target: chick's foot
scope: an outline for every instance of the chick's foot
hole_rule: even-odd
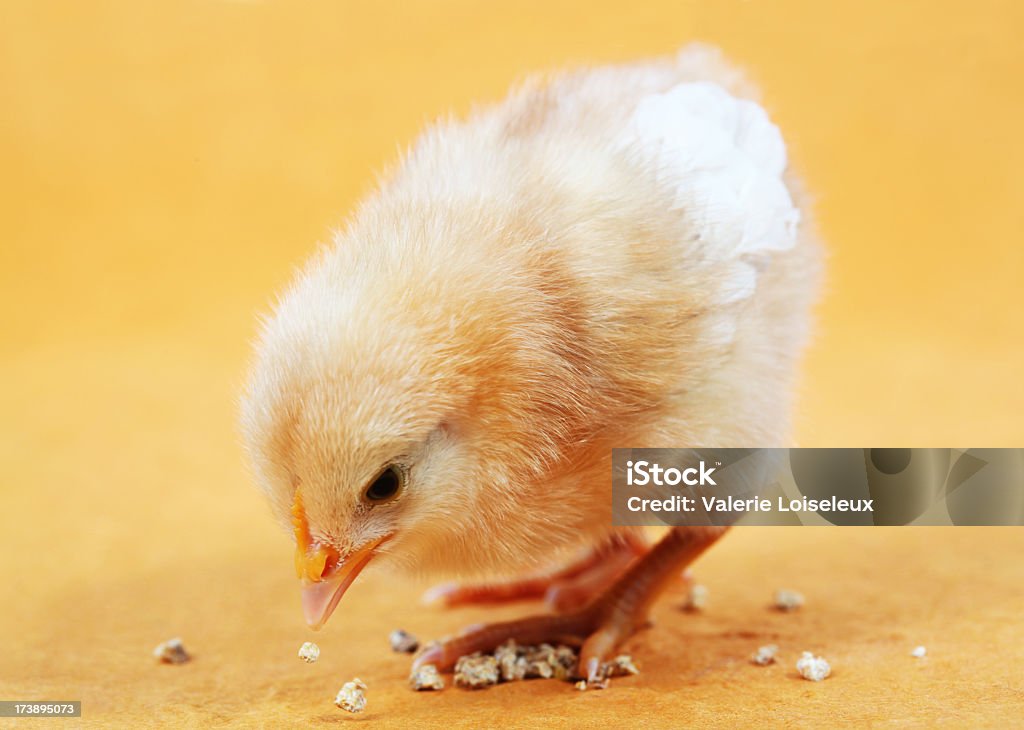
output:
[[[623,531],[612,536],[597,547],[589,548],[575,561],[557,571],[534,574],[514,581],[474,584],[446,583],[433,587],[424,594],[423,601],[429,603],[439,603],[447,607],[475,604],[493,604],[529,600],[544,599],[549,608],[558,611],[578,607],[610,585],[638,558],[650,549],[641,532]]]
[[[427,646],[414,660],[414,669],[426,664],[435,664],[441,670],[451,669],[460,657],[480,651],[490,651],[511,638],[520,644],[560,643],[580,647],[577,675],[595,683],[601,681],[601,666],[621,642],[646,625],[649,610],[653,602],[670,582],[677,579],[679,572],[694,560],[727,530],[723,527],[675,527],[645,555],[636,561],[609,587],[584,605],[571,612],[554,615],[541,615],[505,622],[473,627],[454,637]]]

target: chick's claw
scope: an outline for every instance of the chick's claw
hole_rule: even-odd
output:
[[[532,577],[506,583],[469,584],[443,583],[432,587],[423,594],[421,601],[427,605],[439,604],[448,607],[476,604],[492,604],[537,599],[543,597],[550,583],[550,579],[542,577]]]
[[[633,563],[620,578],[590,602],[570,613],[533,616],[517,620],[472,627],[456,636],[427,646],[416,658],[413,665],[413,671],[426,664],[435,664],[441,670],[451,669],[460,657],[478,652],[489,652],[510,639],[520,644],[562,643],[581,647],[576,675],[593,682],[602,682],[602,667],[620,644],[648,623],[647,615],[651,604],[669,582],[726,531],[723,527],[689,527],[673,529],[643,557]]]
[[[591,569],[572,578],[554,582],[546,590],[544,597],[547,607],[557,612],[565,612],[587,603],[593,596],[598,595],[611,586],[642,553],[631,550],[622,550],[611,554],[602,562],[596,563]]]
[[[647,624],[645,617],[631,615],[621,611],[609,611],[604,603],[600,600],[582,610],[570,614],[533,616],[513,621],[468,627],[455,636],[429,645],[416,657],[411,671],[415,672],[423,665],[433,664],[443,671],[452,669],[461,657],[471,655],[477,652],[489,653],[510,639],[521,645],[560,644],[580,648],[579,660],[574,676],[585,678],[588,682],[599,684],[605,681],[604,667],[616,648],[636,631]]]
[[[645,554],[649,547],[642,534],[627,531],[612,536],[596,547],[587,550],[568,565],[555,571],[537,573],[514,581],[474,584],[445,583],[435,586],[423,594],[422,601],[427,604],[438,604],[448,607],[476,604],[492,604],[543,599],[549,608],[561,612],[581,605],[615,581],[636,558]]]
[[[592,630],[593,622],[592,610],[584,610],[572,614],[554,615],[539,615],[511,621],[471,627],[455,636],[427,645],[416,657],[413,664],[413,671],[426,664],[433,664],[443,671],[452,669],[460,657],[479,652],[490,652],[510,639],[524,645],[536,645],[548,642],[578,646],[582,645]]]

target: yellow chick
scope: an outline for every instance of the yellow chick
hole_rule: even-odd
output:
[[[794,379],[818,282],[820,253],[788,165],[783,139],[742,78],[707,47],[688,47],[675,57],[534,79],[464,121],[440,121],[425,132],[377,191],[360,205],[343,231],[300,272],[263,326],[241,411],[244,437],[260,486],[296,541],[296,563],[307,621],[315,629],[324,623],[356,576],[371,562],[460,576],[522,575],[513,582],[441,587],[433,595],[449,604],[545,595],[563,612],[477,628],[426,650],[416,661],[450,667],[460,655],[494,647],[509,637],[528,643],[573,636],[581,645],[580,672],[595,679],[601,662],[646,619],[647,608],[664,586],[720,535],[720,528],[675,528],[650,550],[639,533],[611,527],[611,448],[618,446],[786,446]],[[574,549],[584,553],[561,572],[543,573],[544,565]]]

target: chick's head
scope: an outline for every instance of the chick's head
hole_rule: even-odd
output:
[[[401,271],[357,271],[327,257],[316,262],[287,293],[262,329],[242,407],[242,434],[257,480],[278,518],[295,537],[295,568],[301,581],[306,621],[316,629],[325,622],[355,577],[371,561],[416,564],[423,552],[442,543],[445,535],[473,530],[459,506],[459,491],[471,489],[473,461],[459,432],[458,413],[466,408],[467,380],[459,373],[465,361],[450,351],[451,336],[435,329],[442,320],[429,301],[409,301],[415,287],[403,287]]]

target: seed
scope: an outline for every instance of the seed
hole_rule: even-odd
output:
[[[361,712],[365,709],[367,702],[364,692],[367,688],[365,684],[358,678],[354,678],[353,680],[344,684],[337,694],[334,703],[341,709],[351,713],[357,713]]]
[[[683,605],[683,610],[694,612],[703,610],[706,606],[708,601],[709,591],[707,587],[699,584],[694,584],[690,586],[685,602]]]
[[[309,642],[303,643],[298,652],[298,656],[307,663],[313,663],[317,661],[320,655],[320,649],[315,643]]]
[[[181,664],[190,661],[191,657],[186,651],[180,638],[175,637],[158,645],[153,651],[153,655],[162,663],[175,664]]]
[[[412,672],[409,678],[410,687],[417,691],[442,690],[445,686],[444,681],[438,671],[436,666],[432,664],[425,664]]]
[[[766,666],[776,662],[776,654],[779,648],[775,645],[767,645],[759,647],[756,653],[752,656],[751,660],[755,665]]]
[[[484,688],[499,683],[499,671],[498,662],[493,655],[485,655],[478,653],[461,657],[455,665],[454,682],[457,686],[473,689]]]
[[[796,668],[803,678],[815,682],[821,681],[830,676],[831,670],[829,663],[823,658],[814,656],[811,652],[805,651],[796,664]]]
[[[793,611],[798,609],[804,605],[805,600],[803,595],[799,592],[787,589],[780,589],[775,592],[774,599],[774,604],[775,608],[781,611]]]
[[[396,629],[391,632],[389,636],[390,644],[393,651],[400,653],[413,653],[419,648],[419,641],[417,637],[401,629]]]

